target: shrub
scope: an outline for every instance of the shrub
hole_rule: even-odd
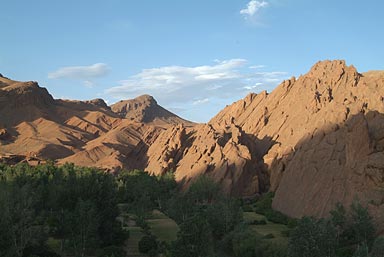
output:
[[[156,239],[156,237],[152,235],[146,235],[142,237],[138,244],[139,250],[142,253],[153,253],[153,251],[156,251],[157,253],[158,245]]]
[[[281,213],[282,212],[276,211],[271,209],[271,210],[266,211],[265,215],[268,220],[275,223],[283,224],[287,225],[288,223],[288,217]]]
[[[288,217],[287,227],[291,229],[296,227],[297,225],[297,219],[289,218]]]
[[[242,207],[243,211],[246,212],[253,212],[253,210],[251,206],[250,205],[246,205]]]
[[[272,192],[268,192],[270,193],[265,194],[256,202],[255,207],[255,212],[261,214],[265,215],[266,212],[272,209],[271,207],[272,203],[272,200],[274,196],[274,193]]]
[[[371,253],[371,257],[383,257],[384,255],[384,237],[382,236],[381,236],[377,238],[376,239],[373,244]]]

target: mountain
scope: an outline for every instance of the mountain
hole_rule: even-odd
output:
[[[122,168],[129,169],[144,169],[146,164],[146,153],[147,149],[161,131],[177,122],[189,126],[194,123],[182,119],[158,105],[152,97],[146,96],[121,102],[139,106],[129,118],[122,117],[122,113],[118,108],[119,103],[110,107],[101,99],[86,101],[55,100],[45,88],[41,88],[36,82],[20,82],[11,80],[2,76],[0,80],[0,154],[4,160],[19,156],[15,159],[40,160],[51,159],[55,160],[60,164],[67,162],[73,162],[78,165],[99,167],[112,171],[117,171]]]
[[[306,75],[284,81],[271,93],[250,94],[243,99],[226,107],[206,124],[199,125],[192,128],[176,127],[165,130],[148,150],[149,160],[148,170],[158,174],[170,169],[174,170],[177,180],[187,182],[200,174],[207,174],[219,182],[231,193],[245,196],[264,192],[268,190],[276,192],[272,207],[292,217],[307,215],[325,217],[338,201],[348,207],[356,198],[368,205],[372,213],[380,218],[384,211],[384,72],[374,71],[360,74],[353,66],[347,66],[344,61],[323,61],[314,65]]]
[[[79,165],[99,167],[115,172],[121,169],[144,169],[151,174],[162,174],[169,171],[174,172],[176,179],[185,187],[199,175],[205,174],[221,184],[226,192],[234,195],[251,197],[269,191],[276,192],[272,207],[292,217],[307,215],[325,217],[338,201],[348,206],[356,199],[367,205],[379,223],[384,221],[384,133],[384,71],[359,73],[355,67],[346,65],[343,60],[317,62],[306,75],[284,81],[271,93],[264,91],[257,94],[253,93],[223,109],[206,124],[196,124],[187,121],[160,107],[151,96],[144,95],[134,99],[121,101],[108,107],[103,100],[80,101],[54,100],[45,89],[38,86],[36,82],[16,82],[0,76],[0,155],[11,156],[17,155],[42,159],[55,159],[58,163],[73,162]]]
[[[148,123],[159,125],[167,125],[171,124],[175,125],[183,123],[184,124],[191,124],[191,122],[185,120],[172,113],[160,106],[152,96],[148,95],[143,95],[134,99],[126,100],[122,100],[112,105],[111,106],[111,110],[116,113],[122,118],[125,118],[129,120],[134,120],[137,122],[145,123],[150,124]]]

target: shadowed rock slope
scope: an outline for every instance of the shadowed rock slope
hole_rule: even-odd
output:
[[[358,73],[353,66],[347,66],[344,61],[324,61],[316,64],[306,75],[285,81],[270,94],[263,92],[258,95],[250,95],[228,107],[212,119],[210,123],[222,125],[231,120],[249,134],[253,134],[260,140],[267,138],[259,149],[267,154],[262,156],[270,177],[270,190],[277,192],[272,207],[290,216],[299,217],[305,215],[326,216],[338,201],[348,206],[355,198],[367,204],[377,217],[382,215],[384,210],[384,79],[383,72]]]
[[[193,128],[175,127],[164,131],[149,149],[149,161],[148,170],[157,174],[172,169],[175,173],[178,180],[187,182],[199,174],[208,174],[224,185],[228,191],[236,194],[249,195],[268,190],[277,192],[272,207],[290,216],[297,217],[305,215],[326,216],[338,201],[348,206],[355,199],[368,203],[371,210],[378,218],[384,210],[384,75],[380,70],[361,74],[352,66],[347,66],[344,61],[323,61],[314,65],[306,75],[284,81],[271,93],[250,94],[243,99],[225,108],[207,124],[197,126]]]

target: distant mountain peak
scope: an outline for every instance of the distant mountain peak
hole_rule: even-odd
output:
[[[159,124],[159,123],[170,124],[177,124],[181,123],[188,124],[192,123],[181,118],[175,114],[163,108],[162,106],[158,105],[157,101],[150,95],[146,94],[137,97],[133,99],[126,100],[122,100],[110,106],[113,112],[117,113],[121,117],[138,122],[149,123],[153,122]]]
[[[97,99],[94,99],[86,101],[86,103],[88,103],[104,108],[109,109],[108,105],[106,103],[103,99],[99,98],[95,98]]]

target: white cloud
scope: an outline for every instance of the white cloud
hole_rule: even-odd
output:
[[[257,90],[257,88],[258,88],[263,84],[259,82],[258,82],[253,85],[248,85],[243,87],[245,90],[250,91]]]
[[[193,101],[193,103],[191,104],[196,105],[204,104],[209,102],[209,98],[203,98],[205,99],[200,99]]]
[[[139,73],[119,82],[120,85],[107,89],[105,93],[119,100],[133,98],[143,94],[149,94],[155,97],[159,102],[165,106],[185,105],[189,104],[193,105],[213,103],[212,99],[224,99],[243,98],[250,90],[259,91],[262,89],[274,87],[277,85],[276,81],[270,81],[274,79],[281,81],[288,75],[282,72],[262,72],[249,68],[245,59],[229,59],[231,60],[216,61],[211,65],[205,65],[193,67],[177,66],[167,66],[156,68],[144,69]]]
[[[51,79],[58,79],[62,78],[77,79],[90,82],[90,79],[105,76],[109,72],[109,68],[106,64],[102,63],[98,63],[88,66],[74,66],[64,67],[57,70],[48,74],[48,78]],[[88,85],[89,87],[89,82]]]
[[[241,10],[240,9],[240,14],[245,15],[243,16],[247,19],[255,16],[260,9],[268,6],[268,3],[264,1],[251,0],[247,5],[247,7]]]
[[[249,67],[251,69],[261,69],[266,67],[263,65],[254,65]]]

